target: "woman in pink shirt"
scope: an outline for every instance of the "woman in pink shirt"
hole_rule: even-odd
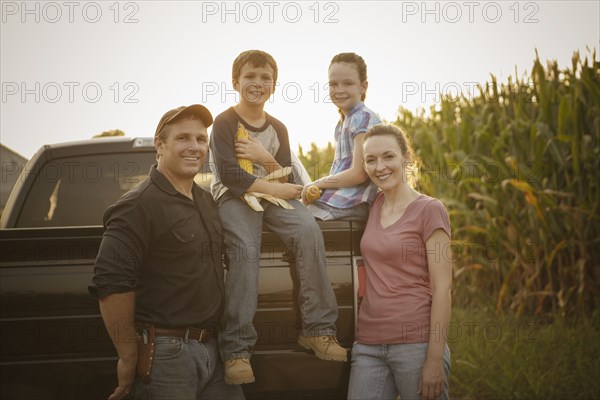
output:
[[[410,183],[416,171],[413,152],[403,132],[395,126],[381,124],[366,131],[364,143],[364,163],[366,172],[380,190],[372,206],[361,244],[366,271],[366,288],[358,317],[356,341],[353,346],[348,399],[396,399],[399,394],[402,400],[419,399],[448,399],[448,379],[450,367],[450,353],[445,342],[450,318],[452,270],[450,246],[450,221],[444,205],[438,200],[417,192]]]

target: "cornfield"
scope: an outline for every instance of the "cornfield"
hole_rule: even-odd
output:
[[[420,190],[442,200],[450,211],[453,230],[452,253],[455,269],[454,295],[459,302],[467,303],[493,298],[497,312],[511,310],[520,315],[560,314],[566,316],[586,316],[600,306],[600,66],[594,50],[589,61],[574,53],[571,67],[560,70],[556,62],[548,62],[544,68],[537,53],[530,76],[508,78],[508,82],[499,84],[494,76],[475,96],[444,97],[427,115],[423,110],[415,114],[401,108],[395,123],[407,132],[421,161]]]

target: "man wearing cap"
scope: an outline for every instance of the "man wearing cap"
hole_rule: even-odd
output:
[[[225,385],[222,361],[217,348],[216,329],[223,310],[223,268],[221,260],[222,232],[216,206],[211,196],[194,183],[194,177],[200,170],[208,150],[207,128],[214,122],[210,112],[200,104],[169,110],[161,119],[156,130],[154,141],[157,152],[157,164],[152,167],[147,178],[108,208],[104,216],[105,230],[96,261],[90,293],[99,300],[101,314],[119,356],[117,367],[118,385],[109,400],[123,399],[130,395],[137,399],[244,399],[240,386]]]

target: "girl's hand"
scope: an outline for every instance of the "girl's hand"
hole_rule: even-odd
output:
[[[306,206],[319,199],[322,193],[320,188],[314,182],[309,184],[304,187],[302,191],[301,198],[302,203]]]
[[[306,192],[308,188],[309,187],[313,185],[313,183],[309,183],[303,187],[300,198],[301,202],[306,206],[308,205],[308,202],[306,198]]]
[[[443,360],[433,361],[426,359],[421,371],[421,380],[419,390],[418,392],[423,400],[433,400],[439,398],[441,394],[445,380],[445,372],[443,366]]]
[[[263,165],[271,161],[272,157],[270,153],[265,149],[260,141],[252,137],[247,138],[249,139],[240,139],[236,140],[235,145],[236,156],[239,158],[244,158],[254,162],[257,162]]]

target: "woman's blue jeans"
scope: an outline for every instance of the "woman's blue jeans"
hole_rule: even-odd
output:
[[[375,345],[354,343],[352,350],[352,356],[348,400],[395,400],[399,394],[401,400],[420,400],[421,396],[418,392],[421,375],[421,370],[424,363],[427,351],[428,343],[400,344],[389,344]],[[448,400],[448,380],[450,369],[450,354],[447,344],[443,356],[445,375],[445,379],[439,399]]]

